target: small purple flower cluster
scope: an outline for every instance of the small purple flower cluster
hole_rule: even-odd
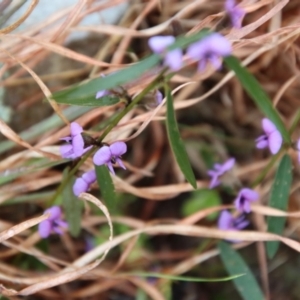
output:
[[[192,44],[188,47],[186,52],[188,57],[193,60],[198,61],[198,70],[199,72],[203,71],[206,67],[209,62],[218,70],[221,66],[221,62],[220,58],[225,57],[230,55],[232,51],[231,45],[229,41],[219,33],[212,33],[199,41]],[[155,36],[150,38],[148,42],[149,46],[154,53],[158,54],[163,55],[164,59],[164,65],[168,67],[173,71],[178,71],[183,65],[183,51],[178,48],[168,51],[167,48],[175,42],[175,36]]]
[[[246,13],[245,12],[242,8],[237,5],[236,6],[235,0],[226,0],[225,3],[225,9],[228,15],[229,16],[233,27],[238,29],[241,28],[242,21]]]
[[[96,166],[106,165],[112,174],[115,175],[113,167],[113,163],[117,163],[121,168],[126,169],[120,157],[127,152],[127,145],[121,141],[117,141],[108,146],[106,145],[102,146],[95,154],[93,158],[93,161]],[[71,128],[71,136],[66,137],[61,139],[69,143],[60,147],[60,151],[63,158],[69,158],[73,159],[78,158],[92,148],[92,146],[85,147],[83,138],[81,134],[83,132],[83,128],[76,122],[72,122],[70,126]],[[91,184],[96,181],[96,175],[95,170],[90,170],[82,175],[80,178],[77,178],[73,186],[73,191],[76,196],[79,196],[82,192],[86,192],[90,188]]]
[[[52,207],[46,210],[45,210],[44,214],[50,214],[48,218],[40,223],[39,222],[38,231],[39,235],[43,238],[48,238],[52,231],[60,235],[64,234],[63,233],[63,229],[66,229],[68,226],[67,222],[66,222],[62,220],[62,214],[61,210],[59,206],[52,206]]]
[[[256,148],[261,149],[268,147],[273,155],[278,153],[281,148],[283,140],[282,136],[278,129],[276,128],[275,124],[265,117],[262,121],[262,126],[264,134],[256,139]],[[229,211],[225,210],[221,212],[218,223],[218,227],[223,230],[240,230],[246,227],[250,223],[244,219],[244,215],[241,215],[235,218]],[[250,213],[251,210],[250,203],[258,200],[259,194],[255,191],[249,188],[242,188],[239,192],[234,202],[236,210],[242,213]],[[233,168],[235,161],[233,157],[222,164],[215,164],[213,170],[208,170],[208,175],[211,177],[210,188],[214,188],[220,184],[220,177]],[[300,149],[300,139],[298,142]]]

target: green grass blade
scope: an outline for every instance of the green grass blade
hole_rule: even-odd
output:
[[[73,193],[73,192],[72,188],[75,181],[75,180],[74,176],[68,183],[65,187],[62,193],[62,204],[64,208],[66,219],[68,223],[68,230],[73,237],[77,237],[80,233],[81,229],[81,221],[80,223],[82,212],[83,206],[83,202],[78,199]],[[64,178],[66,178],[68,174],[67,168],[64,172]]]
[[[221,241],[218,245],[223,263],[227,271],[230,275],[241,274],[245,275],[240,277],[232,279],[234,284],[235,284],[236,288],[244,300],[265,300],[264,296],[255,278],[251,271],[243,259],[227,242]]]
[[[292,164],[291,159],[286,153],[281,160],[275,176],[274,182],[272,188],[269,202],[269,206],[275,208],[285,211],[287,210],[288,201],[289,197],[289,193],[292,181]],[[268,217],[267,221],[268,227],[268,231],[279,235],[283,232],[286,219],[285,217]],[[268,257],[271,258],[275,255],[278,249],[279,245],[279,241],[273,241],[271,242],[267,242],[266,246]]]
[[[105,96],[98,99],[96,99],[94,94],[92,95],[83,97],[83,98],[78,97],[76,98],[71,98],[73,99],[63,97],[56,100],[56,102],[62,104],[66,104],[80,106],[88,106],[95,107],[108,106],[113,105],[119,102],[120,100],[118,97],[110,95]]]
[[[102,197],[105,202],[105,204],[110,212],[110,213],[114,213],[116,208],[116,195],[114,185],[109,171],[106,165],[101,165],[103,166],[95,166],[97,177],[97,181],[100,188],[101,193]]]
[[[254,76],[248,72],[248,70],[242,66],[237,58],[230,56],[230,57],[223,58],[228,68],[234,71],[237,77],[246,91],[264,115],[274,123],[282,135],[285,142],[289,143],[291,142],[289,134],[276,110],[274,108],[270,99]]]
[[[189,160],[188,156],[179,132],[173,105],[173,101],[171,93],[169,89],[167,91],[167,118],[166,123],[169,142],[177,162],[180,168],[188,182],[196,189],[197,185],[195,177],[191,166]]]

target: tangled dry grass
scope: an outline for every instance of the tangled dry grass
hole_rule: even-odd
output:
[[[0,268],[1,294],[11,297],[36,295],[40,298],[72,298],[109,299],[111,290],[133,297],[140,288],[153,300],[164,299],[163,287],[167,284],[163,278],[153,285],[144,278],[124,274],[142,269],[147,272],[156,264],[165,273],[173,275],[183,274],[218,255],[214,239],[200,251],[195,248],[174,250],[170,247],[161,251],[144,246],[132,257],[140,235],[146,234],[150,236],[175,234],[190,237],[221,239],[239,239],[246,242],[233,246],[240,248],[255,242],[261,279],[266,298],[270,298],[268,266],[262,241],[278,240],[300,253],[298,221],[300,215],[299,182],[294,179],[288,212],[279,211],[265,206],[272,181],[272,174],[258,186],[261,202],[253,207],[253,230],[240,232],[222,231],[215,228],[215,224],[206,222],[205,217],[232,205],[223,205],[199,211],[187,217],[183,217],[167,209],[184,199],[193,189],[184,179],[173,158],[167,144],[163,121],[165,117],[164,103],[149,112],[139,106],[123,118],[107,137],[107,143],[119,139],[128,141],[131,150],[125,159],[127,170],[122,177],[113,177],[116,190],[122,195],[131,194],[135,201],[131,209],[124,207],[120,216],[111,216],[99,199],[89,194],[83,195],[82,200],[93,202],[105,215],[100,215],[87,205],[81,220],[82,231],[90,236],[97,236],[107,224],[122,224],[129,228],[125,233],[107,235],[106,240],[88,252],[84,252],[84,234],[75,239],[66,234],[60,237],[52,237],[47,253],[37,246],[41,241],[34,226],[48,216],[41,215],[62,179],[63,164],[59,155],[59,138],[69,134],[69,121],[77,120],[91,135],[98,136],[103,129],[100,124],[114,115],[124,104],[98,108],[69,107],[57,104],[51,98],[52,93],[73,83],[113,72],[148,54],[147,39],[151,36],[171,32],[174,21],[178,22],[186,33],[194,32],[206,27],[219,28],[234,45],[234,53],[260,82],[272,99],[287,126],[291,124],[299,104],[299,58],[300,8],[298,0],[246,0],[240,3],[247,13],[242,29],[229,29],[224,18],[223,1],[219,0],[169,0],[129,1],[129,8],[116,25],[86,26],[78,25],[85,16],[126,1],[114,0],[105,3],[89,0],[82,1],[25,31],[14,32],[38,2],[32,1],[28,12],[18,23],[0,30],[1,36],[0,54],[2,86],[6,92],[8,102],[15,96],[22,101],[9,103],[13,108],[13,120],[9,123],[0,120],[0,129],[5,138],[0,143],[1,162],[0,225],[1,256]],[[172,78],[175,108],[182,123],[182,132],[198,181],[198,188],[208,187],[205,165],[193,145],[202,142],[208,143],[218,157],[225,159],[232,153],[238,156],[236,174],[242,182],[251,183],[268,161],[268,157],[255,153],[249,139],[255,138],[259,132],[261,115],[244,93],[233,72],[209,70],[200,75],[190,70],[178,74]],[[288,224],[284,236],[277,236],[266,232],[265,218],[269,215],[288,217]],[[91,33],[93,39],[67,46],[65,42],[70,32],[84,31]],[[127,86],[128,93],[132,95],[142,90],[154,75],[150,73]],[[16,262],[17,257],[33,257],[44,264],[46,270],[24,267]],[[92,168],[92,160],[88,159],[81,167],[81,172]],[[96,194],[98,187],[94,185],[91,194]],[[222,129],[229,138],[220,137]],[[165,201],[172,206],[162,206]],[[296,153],[291,153],[296,162]]]

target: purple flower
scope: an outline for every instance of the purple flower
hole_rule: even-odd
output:
[[[242,21],[245,15],[245,11],[235,3],[235,0],[226,0],[225,3],[225,9],[231,20],[232,26],[238,29],[241,28]]]
[[[96,181],[96,174],[95,170],[90,170],[82,175],[82,177],[76,179],[74,184],[73,187],[73,192],[75,196],[79,196],[82,193],[88,191],[88,190],[90,187],[90,185]]]
[[[298,151],[298,161],[300,165],[300,139],[298,139],[296,146],[296,147]]]
[[[110,94],[111,93],[107,90],[101,90],[96,93],[96,97],[94,98],[98,99],[105,96]],[[107,77],[103,74],[101,74],[101,76],[102,78]]]
[[[245,216],[243,215],[240,216],[235,218],[232,215],[229,211],[225,210],[223,210],[220,214],[218,221],[218,228],[222,230],[233,230],[238,231],[248,226],[249,225],[249,221],[245,220]],[[229,240],[227,241],[236,242],[240,242],[237,240]]]
[[[81,156],[86,152],[91,149],[92,145],[86,148],[84,148],[84,140],[81,134],[83,132],[83,128],[77,123],[73,121],[70,125],[71,136],[68,136],[60,139],[69,143],[70,144],[60,146],[60,150],[61,156],[64,158],[69,158],[73,159],[77,158]]]
[[[236,209],[241,212],[249,213],[251,210],[250,206],[250,202],[257,201],[259,197],[259,194],[255,191],[251,189],[247,188],[242,188],[244,189],[241,189],[237,197],[234,202]]]
[[[163,100],[163,96],[162,93],[158,90],[156,90],[155,95],[155,101],[157,107]]]
[[[102,91],[98,91],[96,94],[96,97],[94,98],[98,99],[107,95],[109,95],[109,91],[105,90],[100,90]]]
[[[230,158],[232,159],[228,159],[223,165],[216,163],[218,164],[214,164],[213,170],[209,170],[208,173],[209,176],[212,177],[211,180],[209,187],[211,189],[219,185],[220,183],[219,177],[221,176],[228,171],[233,167],[235,163],[235,159],[234,158]]]
[[[120,157],[127,151],[127,145],[123,142],[119,141],[114,143],[109,146],[104,146],[99,149],[95,154],[93,158],[93,160],[94,164],[99,166],[105,164],[106,164],[112,174],[115,175],[115,173],[112,164],[116,162],[124,169],[126,169]]]
[[[171,36],[155,36],[150,38],[148,42],[149,46],[154,53],[159,54],[163,54],[164,56],[164,64],[170,68],[171,70],[176,71],[180,69],[182,65],[182,50],[178,48],[170,51],[167,51],[167,47],[174,43],[175,41],[175,37]]]
[[[268,147],[269,147],[270,150],[272,154],[277,154],[280,149],[283,141],[282,138],[281,134],[277,129],[274,123],[269,120],[270,119],[264,118],[262,121],[262,126],[265,133],[265,134],[261,136],[256,139],[256,148],[261,149]]]
[[[52,206],[52,207],[46,210],[45,210],[44,214],[49,213],[50,213],[50,216],[45,220],[40,223],[39,224],[38,229],[39,235],[43,238],[48,238],[52,231],[60,235],[64,233],[63,232],[62,228],[67,228],[68,226],[67,222],[63,221],[61,216],[62,214],[61,210],[59,206]]]
[[[195,43],[191,44],[187,49],[187,55],[192,59],[199,61],[198,66],[198,70],[199,72],[203,71],[206,67],[209,61],[216,69],[220,69],[222,63],[221,62],[220,57],[225,57],[230,55],[232,51],[231,45],[229,41],[219,33],[213,33],[208,36]]]
[[[218,221],[218,228],[222,230],[240,230],[244,228],[249,225],[249,221],[245,220],[245,216],[243,215],[240,216],[236,218],[234,218],[230,212],[226,210],[223,210],[220,215]]]

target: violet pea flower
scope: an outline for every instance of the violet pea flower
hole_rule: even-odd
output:
[[[60,235],[64,234],[63,233],[63,228],[67,228],[68,226],[67,222],[63,221],[61,216],[62,214],[61,210],[59,206],[52,206],[52,207],[46,210],[45,210],[44,214],[49,213],[51,213],[50,214],[49,218],[39,223],[38,230],[39,235],[43,238],[48,238],[52,231]]]
[[[218,221],[218,228],[222,230],[229,230],[238,231],[242,229],[243,229],[249,225],[249,221],[247,220],[245,220],[245,216],[243,215],[240,216],[235,218],[229,211],[225,210],[223,210],[220,214]],[[237,240],[227,240],[235,243],[236,242],[240,242]]]
[[[178,48],[170,51],[167,51],[167,47],[174,43],[175,41],[175,37],[173,36],[154,36],[149,39],[148,44],[152,51],[157,54],[162,54],[164,57],[164,65],[168,66],[172,71],[176,71],[180,69],[182,65],[182,50]]]
[[[60,151],[61,155],[63,158],[67,158],[74,159],[80,157],[86,152],[91,149],[92,146],[91,146],[84,148],[84,140],[81,134],[83,132],[83,128],[77,123],[73,121],[70,125],[70,127],[71,135],[60,139],[69,143],[70,144],[60,146]]]
[[[241,28],[242,21],[246,13],[245,12],[240,6],[236,4],[235,0],[226,0],[225,3],[225,9],[230,18],[233,27],[234,27],[238,29]]]
[[[250,202],[257,201],[259,197],[259,194],[255,191],[251,189],[247,188],[242,188],[244,189],[241,189],[237,197],[234,202],[235,206],[238,211],[248,213],[251,211]]]
[[[208,171],[208,175],[211,177],[211,181],[209,187],[211,189],[217,187],[221,183],[219,178],[231,169],[232,169],[235,163],[235,159],[234,158],[230,158],[223,164],[214,164],[214,165],[213,169]]]
[[[106,164],[112,174],[115,175],[115,173],[112,164],[116,162],[118,163],[121,168],[126,169],[120,157],[127,151],[127,145],[123,142],[119,141],[114,143],[109,146],[104,146],[99,149],[95,154],[93,158],[93,160],[94,164],[100,166]]]
[[[95,170],[90,170],[82,175],[81,177],[76,179],[73,186],[73,192],[75,196],[79,196],[82,193],[88,191],[88,190],[93,182],[94,183],[96,180],[96,174]]]
[[[187,55],[192,59],[198,61],[198,71],[201,72],[206,68],[208,62],[210,62],[216,69],[220,69],[222,63],[220,58],[228,56],[232,53],[232,48],[230,43],[225,37],[218,33],[212,33],[199,41],[192,44],[187,48]]]
[[[266,134],[262,135],[256,139],[256,148],[261,149],[268,147],[269,147],[270,150],[272,154],[276,154],[280,150],[283,140],[281,134],[278,130],[273,122],[266,118],[265,117],[262,121],[262,126],[265,133]]]

